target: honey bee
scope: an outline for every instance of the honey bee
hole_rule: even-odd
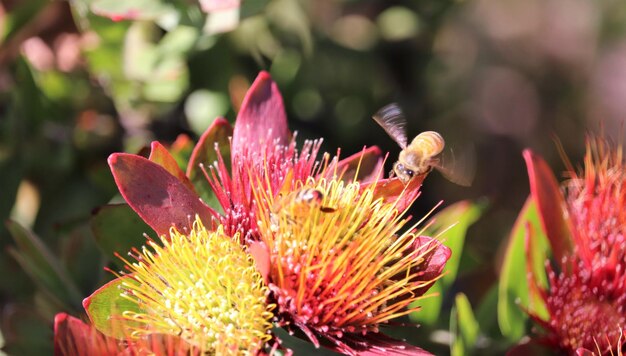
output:
[[[270,217],[270,230],[276,232],[279,228],[279,214],[284,214],[289,222],[294,222],[304,219],[316,209],[318,209],[322,212],[326,213],[335,211],[336,209],[327,206],[323,206],[324,194],[321,190],[314,188],[304,188],[283,196],[279,196],[273,205]]]
[[[454,183],[464,186],[470,186],[473,176],[473,162],[468,159],[461,161],[455,160],[451,150],[444,152],[445,141],[439,133],[434,131],[426,131],[419,134],[407,145],[406,120],[398,104],[392,103],[379,110],[372,118],[401,146],[402,150],[399,155],[398,161],[394,163],[390,176],[396,175],[406,185],[415,177],[425,175],[435,168],[445,177]]]

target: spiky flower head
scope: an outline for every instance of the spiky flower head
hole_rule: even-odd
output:
[[[305,332],[314,344],[319,345],[318,336],[334,342],[339,351],[350,353],[354,351],[354,340],[378,334],[379,327],[400,316],[416,311],[419,307],[413,305],[439,276],[450,254],[449,250],[437,240],[422,236],[412,228],[403,233],[398,232],[406,223],[396,205],[376,197],[374,184],[363,188],[357,181],[348,183],[335,179],[311,179],[299,184],[288,194],[279,194],[275,200],[271,195],[258,200],[267,204],[261,211],[267,212],[260,216],[259,229],[262,240],[267,246],[271,259],[269,276],[271,289],[277,304],[277,314],[284,324],[293,325]]]
[[[570,240],[560,246],[572,246],[563,255],[558,271],[547,264],[549,287],[541,292],[549,317],[546,321],[533,314],[534,319],[547,331],[545,341],[563,350],[574,352],[581,350],[592,350],[600,354],[621,352],[625,341],[623,329],[626,324],[626,174],[622,147],[611,143],[603,137],[590,137],[587,142],[587,148],[582,171],[576,171],[568,161],[570,179],[563,184],[563,216],[566,236],[550,236],[553,247],[560,244],[554,240]],[[544,213],[544,223],[548,226],[557,224],[554,219],[546,218],[549,214]]]
[[[593,279],[593,272],[587,269],[584,263],[576,257],[571,257],[563,263],[561,272],[556,271],[548,265],[547,269],[550,286],[548,290],[544,292],[544,300],[549,316],[548,320],[537,319],[539,323],[548,333],[544,341],[563,350],[573,353],[579,350],[591,350],[603,354],[617,353],[621,349],[624,342],[623,328],[626,324],[626,294],[614,298],[611,294],[611,282],[600,282]],[[604,291],[602,285],[608,287]]]
[[[124,297],[136,304],[140,311],[124,311],[121,317],[126,320],[130,337],[139,338],[152,334],[175,335],[204,351],[225,354],[256,354],[270,338],[269,332],[272,306],[266,303],[267,290],[251,256],[244,251],[237,235],[232,237],[225,235],[221,226],[215,231],[208,231],[197,218],[190,233],[183,234],[172,227],[169,236],[162,236],[159,242],[151,241],[134,257],[135,261],[125,261],[130,271],[130,279],[122,284],[125,290]]]
[[[626,295],[626,168],[621,145],[614,146],[602,137],[592,137],[588,139],[583,171],[578,174],[571,169],[572,178],[566,185],[566,199],[568,211],[572,222],[575,252],[583,262],[587,270],[591,271],[591,277],[598,287],[602,287],[606,295],[615,298]]]
[[[296,134],[289,131],[282,97],[276,84],[266,72],[261,72],[247,93],[236,121],[230,146],[230,162],[225,161],[218,150],[216,162],[211,165],[205,175],[224,212],[219,218],[227,233],[241,232],[246,241],[258,240],[257,227],[257,214],[259,209],[252,193],[253,186],[250,176],[259,177],[257,189],[261,188],[267,192],[277,192],[281,186],[321,175],[324,164],[331,165],[336,169],[345,171],[357,161],[370,161],[361,169],[366,176],[375,172],[382,161],[379,148],[373,147],[340,161],[338,155],[331,159],[329,154],[324,155],[323,162],[317,161],[322,139],[304,141],[301,147],[297,149]]]
[[[252,194],[249,172],[254,171],[268,191],[276,191],[288,180],[294,181],[316,176],[320,173],[320,164],[317,160],[321,140],[307,141],[301,146],[296,144],[295,135],[289,131],[282,97],[276,84],[267,72],[261,72],[246,94],[233,127],[223,118],[217,118],[201,137],[193,150],[186,172],[182,171],[174,159],[163,146],[153,141],[149,159],[127,153],[114,153],[109,158],[109,165],[121,194],[132,209],[151,227],[160,235],[167,234],[172,224],[182,231],[190,229],[188,217],[198,215],[207,227],[215,223],[222,225],[227,235],[241,234],[242,242],[248,243],[258,240],[257,227],[257,205]],[[382,163],[381,150],[374,146],[341,160],[329,157],[327,163],[348,177],[355,173],[356,162],[360,162],[359,178],[362,182],[380,176]]]

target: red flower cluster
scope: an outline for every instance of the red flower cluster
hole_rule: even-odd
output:
[[[321,141],[307,141],[298,151],[295,138],[288,129],[282,97],[268,73],[261,72],[247,93],[233,129],[226,120],[218,118],[201,137],[193,152],[185,173],[159,143],[153,143],[150,158],[122,153],[111,154],[109,161],[117,186],[127,203],[161,236],[167,236],[174,230],[182,234],[193,232],[194,216],[209,230],[218,230],[229,236],[242,236],[242,248],[253,257],[259,272],[269,287],[268,303],[276,303],[275,322],[280,326],[295,326],[307,334],[310,340],[319,347],[318,337],[332,342],[330,347],[344,353],[397,354],[424,354],[424,350],[390,338],[379,332],[378,326],[416,309],[406,307],[420,298],[440,275],[451,252],[437,240],[420,235],[414,227],[398,236],[398,231],[408,221],[400,216],[419,194],[419,187],[424,177],[416,177],[406,186],[396,179],[381,179],[382,159],[378,147],[368,148],[344,160],[325,154],[321,160],[317,159]],[[303,207],[296,197],[301,195],[311,188],[330,209],[322,209],[314,202],[306,201]],[[77,338],[57,333],[57,346]],[[204,202],[213,196],[220,205],[211,207]],[[101,289],[85,300],[85,305],[102,293]],[[202,192],[201,183],[210,188],[209,194]]]
[[[592,351],[602,354],[617,354],[621,352],[626,340],[623,330],[626,323],[626,173],[621,145],[615,147],[603,138],[589,138],[582,173],[569,168],[570,178],[560,190],[554,177],[543,160],[528,150],[524,154],[528,167],[533,197],[537,203],[559,269],[546,264],[550,287],[545,291],[538,287],[533,275],[531,282],[534,289],[539,290],[549,315],[545,320],[531,313],[532,318],[547,332],[540,341],[562,350],[573,353]]]

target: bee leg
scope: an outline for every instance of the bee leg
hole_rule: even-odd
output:
[[[320,207],[320,211],[321,211],[325,213],[329,213],[334,212],[338,209],[331,207],[325,206],[321,206],[323,207]]]
[[[388,178],[390,179],[394,177],[395,175],[395,171],[392,169],[389,173]]]

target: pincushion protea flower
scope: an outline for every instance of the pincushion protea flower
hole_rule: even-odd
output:
[[[421,299],[426,291],[440,275],[451,251],[437,240],[422,236],[412,228],[403,234],[398,232],[406,224],[395,202],[386,202],[375,195],[375,184],[364,188],[356,181],[345,183],[341,180],[309,179],[304,183],[298,184],[293,193],[279,196],[274,200],[271,195],[257,197],[262,205],[259,230],[271,256],[269,276],[271,290],[278,306],[276,311],[283,326],[294,326],[303,331],[316,346],[320,346],[319,337],[332,342],[336,350],[349,354],[360,352],[378,353],[403,352],[409,354],[426,353],[421,349],[392,340],[379,333],[381,327],[397,317],[419,310],[412,303]],[[310,198],[316,191],[318,199]]]
[[[160,244],[153,241],[148,242],[149,248],[144,247],[140,255],[134,257],[136,262],[125,261],[130,271],[128,283],[123,283],[124,296],[137,305],[142,311],[138,312],[128,311],[123,313],[123,319],[129,321],[130,337],[138,337],[155,333],[176,335],[191,344],[209,352],[226,353],[248,352],[254,355],[270,337],[269,333],[272,305],[265,305],[267,290],[251,256],[244,251],[237,235],[232,237],[225,235],[221,226],[215,231],[208,231],[197,219],[190,234],[182,234],[173,227],[169,236],[160,238]]]
[[[150,240],[147,247],[133,253],[134,261],[124,261],[129,272],[117,279],[120,297],[133,304],[125,310],[117,310],[112,302],[106,317],[111,325],[107,328],[111,334],[120,335],[132,342],[149,339],[153,335],[169,335],[179,338],[198,351],[222,354],[257,354],[271,338],[270,333],[273,306],[266,303],[268,290],[251,257],[240,243],[238,235],[231,237],[224,234],[220,226],[214,231],[208,231],[197,218],[191,232],[184,234],[173,228],[167,236],[163,235],[158,242]],[[99,324],[96,313],[100,303],[97,292],[85,300],[84,305],[95,325]]]
[[[354,246],[364,241],[364,249],[373,241],[360,240],[365,233],[369,238],[377,237],[380,241],[375,254],[368,257],[381,259],[369,265],[361,255],[361,265],[354,265],[353,278],[358,278],[360,268],[366,268],[362,273],[381,279],[365,290],[382,296],[361,296],[360,300],[353,299],[360,309],[340,310],[343,321],[335,324],[326,332],[323,324],[310,326],[300,321],[306,316],[282,308],[277,320],[280,325],[284,325],[282,318],[288,318],[287,323],[298,322],[318,346],[316,335],[335,342],[335,349],[344,352],[388,352],[420,354],[423,350],[391,339],[378,332],[378,326],[411,311],[402,309],[420,297],[440,273],[450,252],[434,240],[411,233],[401,235],[400,242],[394,244],[395,234],[403,224],[398,216],[416,199],[424,176],[416,177],[406,187],[397,179],[380,179],[382,163],[379,148],[372,147],[341,161],[326,154],[320,163],[316,160],[320,142],[308,142],[298,151],[293,137],[288,130],[282,99],[275,84],[266,72],[262,72],[246,95],[233,130],[225,120],[219,118],[202,136],[191,157],[187,171],[183,173],[160,143],[153,143],[150,159],[123,153],[112,154],[109,161],[118,188],[129,205],[163,238],[172,239],[170,232],[172,226],[183,235],[193,234],[192,216],[198,216],[199,224],[228,236],[241,236],[264,280],[273,283],[270,298],[283,300],[283,293],[290,293],[289,285],[275,282],[276,274],[270,275],[270,270],[284,255],[275,255],[283,250],[268,249],[267,220],[279,193],[284,198],[312,179],[333,181],[328,192],[335,200],[344,193],[343,188],[330,189],[342,180],[352,182],[348,190],[355,202],[366,196],[369,203],[339,209],[329,216],[343,216],[344,244],[353,234],[356,238],[347,251],[361,251]],[[206,205],[199,197],[202,181],[207,184],[221,206],[222,214]],[[388,206],[387,213],[364,217],[355,224],[345,217],[347,213],[367,209],[378,211],[379,206]],[[183,323],[146,319],[145,326],[156,325],[180,328]],[[322,231],[330,224],[326,222],[310,222],[309,228]],[[333,248],[334,239],[317,252],[324,253]],[[185,340],[197,346],[192,330]],[[329,288],[346,280],[326,280]],[[258,220],[267,222],[264,231],[258,231]],[[362,284],[349,291],[354,295],[367,284]],[[334,309],[330,308],[324,318],[333,318]],[[369,310],[363,316],[357,316],[363,307]],[[372,306],[366,307],[369,297],[374,298]],[[335,264],[338,260],[319,260]],[[389,222],[391,227],[380,231]],[[382,249],[385,244],[396,246]]]
[[[528,150],[524,152],[529,171],[532,195],[536,201],[555,257],[560,264],[559,271],[547,265],[549,287],[546,291],[537,286],[536,276],[531,275],[531,288],[538,291],[545,304],[549,317],[545,320],[532,313],[533,318],[547,333],[540,341],[565,351],[581,353],[592,351],[602,354],[618,354],[623,350],[625,340],[623,331],[626,321],[626,173],[621,145],[614,146],[601,136],[588,139],[583,171],[579,173],[569,166],[570,179],[564,184],[562,192],[558,189],[556,180],[543,160]]]
[[[225,234],[241,233],[245,241],[256,240],[257,207],[252,195],[249,171],[262,177],[261,183],[269,191],[277,191],[289,178],[292,182],[303,181],[320,173],[320,167],[316,160],[321,140],[305,142],[300,150],[296,149],[295,139],[288,129],[285,110],[281,94],[267,72],[261,72],[244,98],[233,129],[225,119],[218,118],[201,137],[192,154],[186,172],[182,172],[173,159],[161,145],[155,142],[149,159],[130,154],[116,153],[110,156],[109,163],[120,192],[129,205],[160,235],[167,234],[172,224],[180,230],[190,229],[190,217],[198,215],[206,226],[212,226],[215,221],[224,226]],[[382,161],[380,149],[371,147],[340,161],[336,156],[327,162],[347,180],[358,172],[354,167],[359,166],[359,179],[366,181],[379,177]],[[202,187],[208,185],[209,195],[217,198],[223,214],[205,204],[198,195]],[[398,181],[384,190],[386,195],[398,194],[403,187]],[[410,193],[416,195],[422,179],[417,178],[411,185]]]

